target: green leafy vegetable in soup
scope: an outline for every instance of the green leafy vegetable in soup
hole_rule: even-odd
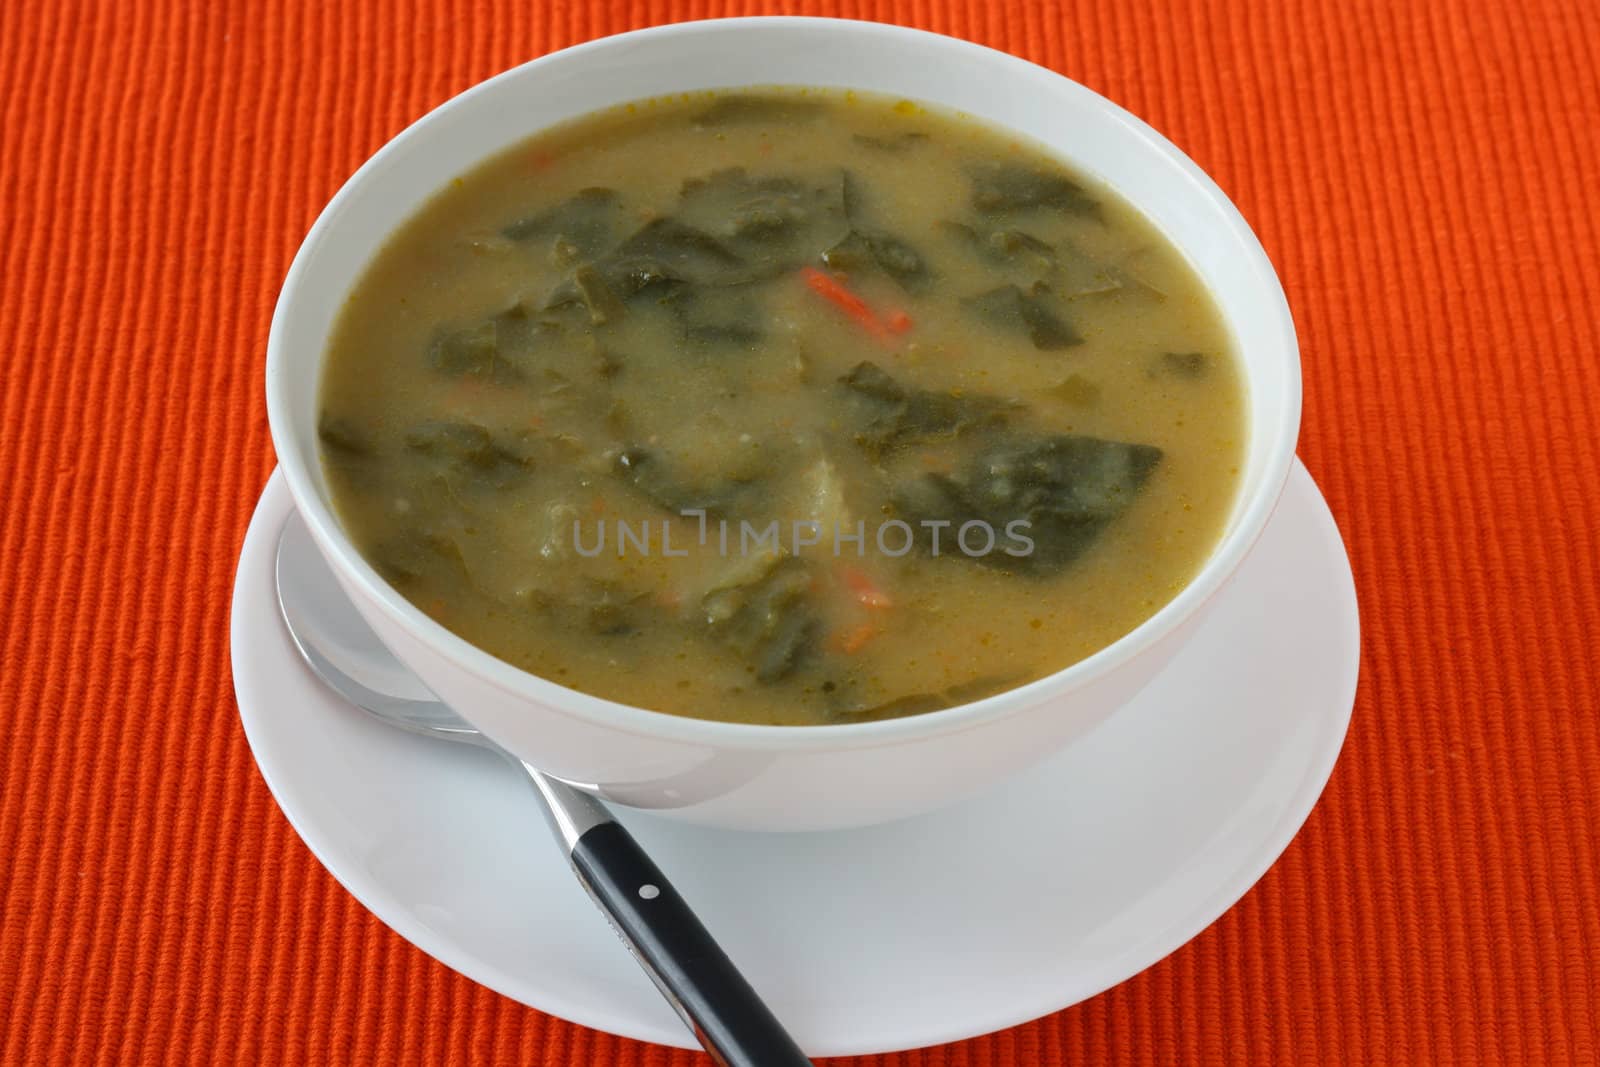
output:
[[[341,311],[325,362],[319,418],[323,464],[344,526],[373,565],[423,612],[502,659],[580,690],[665,712],[756,723],[827,724],[919,713],[982,697],[1059,670],[1120,638],[1168,601],[1195,573],[1219,536],[1232,502],[1244,441],[1243,392],[1230,339],[1210,298],[1179,252],[1109,188],[997,130],[909,103],[850,93],[776,89],[701,94],[629,105],[557,127],[464,173],[400,229],[370,265]]]

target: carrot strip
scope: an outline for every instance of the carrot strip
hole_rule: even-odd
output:
[[[902,309],[896,309],[887,316],[886,326],[892,333],[901,334],[910,330],[913,324],[911,317]]]
[[[879,629],[872,623],[862,623],[838,634],[831,644],[838,651],[847,655],[852,655],[858,652],[879,633]]]
[[[801,268],[801,274],[812,291],[834,304],[876,339],[886,343],[892,343],[889,329],[877,316],[868,304],[833,277],[815,268],[809,266]]]
[[[893,606],[893,599],[865,572],[852,566],[845,565],[839,568],[839,577],[858,602],[869,608],[888,608]]]

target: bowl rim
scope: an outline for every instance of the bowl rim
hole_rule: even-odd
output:
[[[863,749],[912,742],[966,731],[1023,711],[1108,674],[1165,639],[1202,609],[1232,576],[1260,536],[1288,481],[1299,431],[1302,388],[1297,336],[1281,281],[1253,230],[1221,188],[1177,146],[1129,111],[1067,76],[1000,50],[952,36],[892,24],[853,19],[778,15],[691,20],[628,31],[559,49],[496,74],[437,105],[390,139],[346,180],[317,217],[292,260],[276,302],[267,341],[265,390],[271,440],[297,508],[331,566],[403,631],[457,668],[514,698],[574,718],[640,737],[747,751]],[[1283,350],[1290,354],[1282,390],[1271,409],[1282,413],[1273,426],[1251,425],[1251,432],[1273,434],[1259,481],[1202,567],[1173,598],[1130,632],[1086,658],[1026,684],[971,702],[907,717],[869,722],[798,726],[742,723],[677,715],[594,696],[524,670],[466,641],[412,605],[362,557],[314,486],[306,453],[294,442],[284,366],[287,333],[299,290],[319,247],[328,240],[345,205],[361,195],[367,180],[422,132],[449,121],[457,108],[548,63],[565,63],[621,46],[633,47],[687,34],[796,27],[899,38],[938,55],[960,55],[1008,69],[1009,74],[1055,80],[1100,109],[1177,166],[1198,194],[1220,213],[1226,230],[1260,284],[1263,315],[1271,319]]]

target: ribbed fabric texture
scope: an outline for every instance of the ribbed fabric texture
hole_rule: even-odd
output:
[[[1350,739],[1322,803],[1284,857],[1238,907],[1170,959],[1093,1001],[1014,1030],[943,1048],[852,1061],[863,1065],[1270,1064],[1594,1064],[1600,1056],[1600,443],[1600,254],[1593,187],[1600,170],[1600,6],[1571,0],[1309,3],[1129,0],[837,2],[782,9],[908,23],[1000,47],[1074,77],[1142,115],[1184,147],[1237,200],[1281,270],[1302,336],[1307,398],[1301,451],[1346,531],[1364,611],[1364,675]],[[261,389],[265,337],[281,277],[315,214],[355,166],[412,119],[483,77],[552,49],[645,24],[779,9],[699,0],[211,4],[190,0],[0,5],[0,873],[0,1064],[535,1064],[550,1067],[660,1067],[709,1061],[590,1032],[512,1003],[452,973],[387,931],[321,869],[275,808],[246,750],[228,678],[227,617],[234,562],[253,503],[273,463]]]

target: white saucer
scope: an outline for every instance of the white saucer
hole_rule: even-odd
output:
[[[951,1041],[1013,1025],[1081,1001],[1147,968],[1201,931],[1240,898],[1287,846],[1323,788],[1345,736],[1357,678],[1358,624],[1352,577],[1338,531],[1312,479],[1298,464],[1276,514],[1253,553],[1187,647],[1138,700],[1070,749],[963,807],[886,826],[827,834],[765,835],[703,829],[624,811],[623,818],[812,1056],[866,1054]],[[296,830],[335,877],[396,932],[457,971],[527,1005],[603,1031],[691,1048],[691,1038],[570,875],[523,784],[490,754],[404,735],[337,701],[302,667],[274,607],[272,567],[278,533],[293,504],[276,473],[261,497],[240,558],[232,611],[232,668],[245,731],[267,784]]]

